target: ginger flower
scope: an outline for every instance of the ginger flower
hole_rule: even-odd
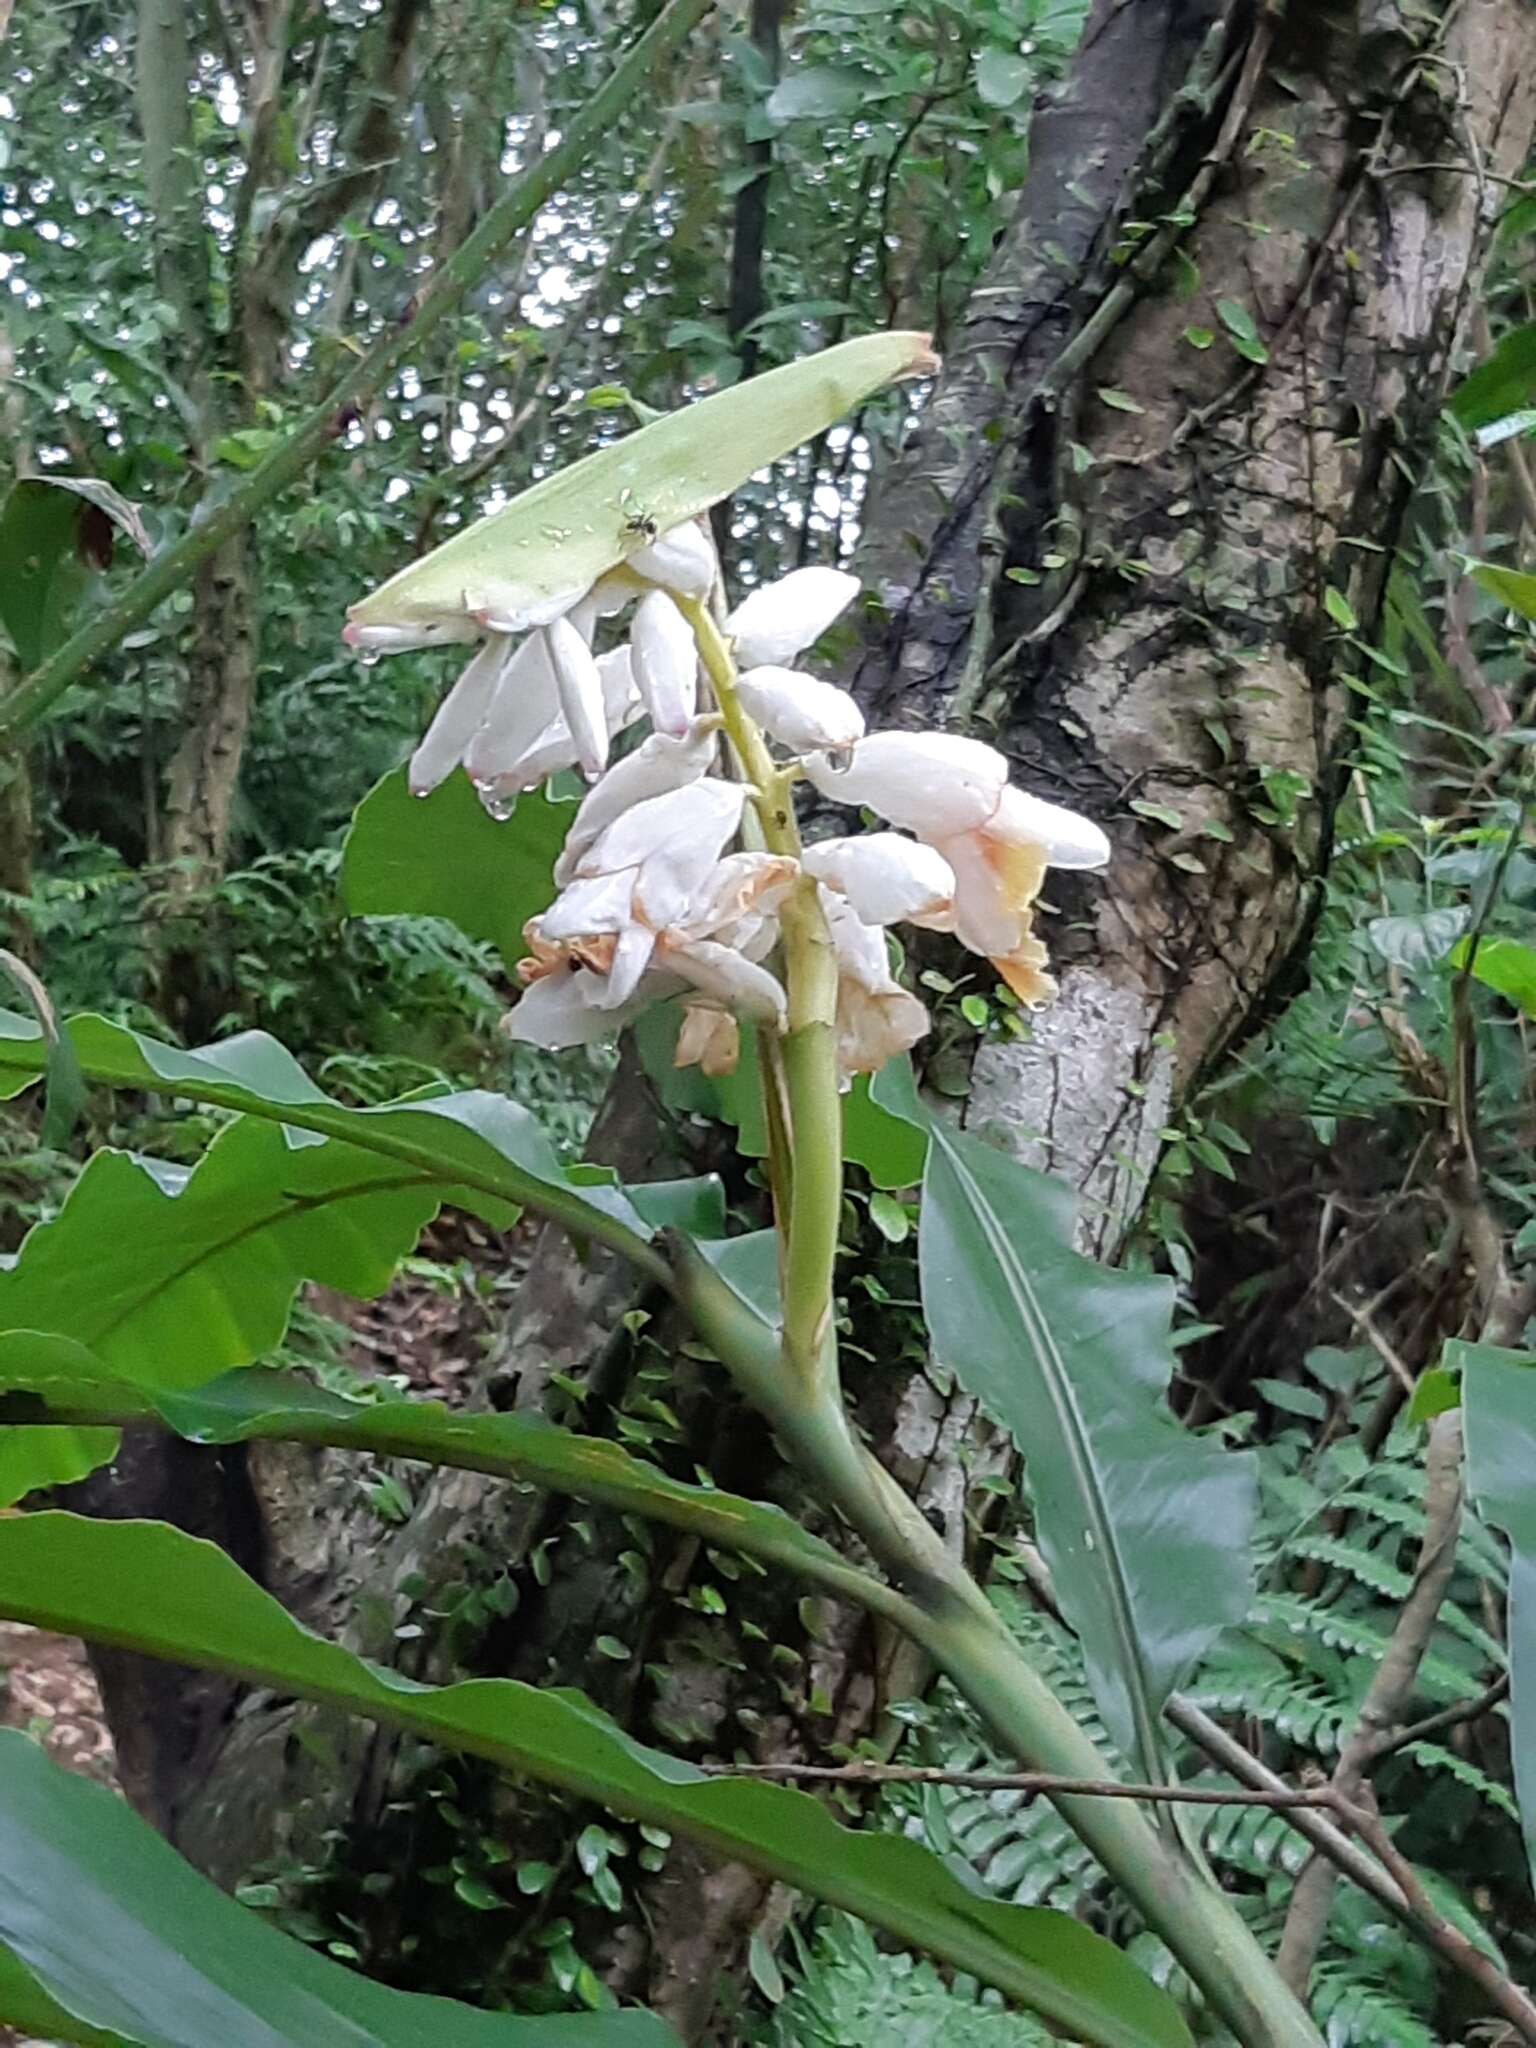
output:
[[[864,806],[911,832],[945,858],[956,880],[952,909],[943,921],[920,920],[953,932],[963,946],[985,957],[1025,1004],[1039,1004],[1055,995],[1044,946],[1032,933],[1032,909],[1048,867],[1091,869],[1108,863],[1110,844],[1097,824],[1026,793],[1009,783],[1007,760],[993,748],[964,736],[901,731],[876,733],[861,741],[842,765],[830,754],[808,759],[804,770],[819,792],[844,804]]]
[[[642,543],[590,589],[566,592],[523,611],[465,592],[465,618],[410,629],[401,645],[475,636],[481,643],[447,694],[410,762],[410,789],[424,795],[461,765],[494,817],[558,771],[577,769],[589,785],[555,867],[556,900],[527,926],[522,993],[507,1022],[512,1038],[554,1049],[608,1038],[653,1002],[675,995],[684,1006],[675,1059],[723,1075],[738,1061],[741,1019],[771,1033],[787,1028],[781,915],[792,894],[819,908],[838,968],[833,1033],[841,1077],[872,1072],[919,1041],[930,1025],[925,1006],[893,973],[889,929],[902,924],[950,934],[988,960],[1026,1004],[1055,993],[1031,918],[1047,867],[1100,867],[1110,852],[1099,826],[1014,787],[1004,756],[982,742],[947,733],[869,732],[852,696],[802,666],[808,651],[857,595],[857,579],[840,569],[805,567],[751,591],[717,629],[719,566],[704,527],[692,523]],[[873,811],[894,827],[801,844],[792,820],[793,788],[802,775],[827,799]],[[707,643],[726,703],[701,702],[701,646]],[[598,653],[598,633],[632,608],[627,638]],[[613,760],[614,742],[642,721],[649,734]],[[348,629],[375,646],[391,627]]]

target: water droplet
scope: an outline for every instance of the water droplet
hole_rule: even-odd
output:
[[[361,666],[368,668],[376,667],[381,661],[381,651],[377,649],[368,649],[361,652],[358,658]]]

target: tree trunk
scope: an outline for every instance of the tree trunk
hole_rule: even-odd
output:
[[[1343,771],[1345,675],[1373,630],[1391,557],[1502,192],[1531,144],[1536,20],[1518,0],[1468,0],[1448,13],[1435,63],[1418,62],[1423,16],[1379,0],[1260,13],[1236,0],[1097,0],[1072,74],[1035,117],[1029,178],[911,449],[874,500],[865,576],[885,606],[856,671],[873,724],[970,728],[1008,748],[1024,785],[1104,819],[1117,844],[1108,882],[1053,875],[1045,922],[1062,992],[1025,1040],[975,1045],[966,1120],[1083,1191],[1086,1242],[1112,1253],[1135,1212],[1169,1120],[1210,1062],[1281,1003],[1300,974]],[[340,1587],[364,1587],[349,1638],[374,1653],[388,1647],[407,1574],[432,1588],[459,1574],[468,1545],[517,1571],[525,1599],[513,1627],[487,1634],[476,1667],[584,1684],[639,1732],[713,1754],[815,1755],[879,1725],[881,1704],[920,1678],[860,1617],[826,1612],[808,1638],[790,1585],[731,1583],[724,1620],[687,1595],[719,1580],[711,1561],[661,1537],[638,1575],[633,1530],[456,1474],[433,1481],[382,1557],[365,1557],[294,1509],[292,1462],[268,1540],[272,1580],[324,1625]],[[379,1736],[353,1730],[318,1771],[292,1734],[294,1710],[251,1701],[174,1815],[176,1839],[227,1880],[266,1854],[328,1826],[368,1827],[404,1782]],[[675,1852],[609,1943],[614,1980],[668,2010],[688,2040],[731,2038],[719,1999],[739,1969],[747,1930],[782,1913],[759,1880]],[[624,1278],[545,1235],[483,1396],[528,1409],[555,1399],[549,1373],[587,1366],[612,1414],[655,1353],[620,1326],[634,1298]],[[964,1408],[885,1365],[856,1390],[869,1441],[962,1543]],[[684,1360],[664,1395],[684,1424],[678,1453],[750,1492],[796,1497],[765,1465],[762,1430],[721,1401],[718,1380]],[[627,1067],[596,1140],[624,1171],[657,1170],[657,1121]],[[596,1633],[615,1635],[631,1653],[609,1667],[590,1653]],[[536,1545],[554,1575],[546,1585],[526,1568]]]
[[[254,704],[257,658],[250,535],[241,532],[200,565],[193,582],[193,624],[180,739],[168,768],[160,857],[171,867],[170,896],[175,903],[222,873],[228,849],[232,814],[247,731]]]

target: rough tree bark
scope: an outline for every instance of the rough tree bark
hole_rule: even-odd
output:
[[[1104,819],[1117,841],[1112,883],[1053,876],[1046,926],[1062,989],[1027,1041],[975,1050],[967,1119],[1083,1190],[1087,1242],[1112,1253],[1135,1211],[1169,1117],[1220,1052],[1275,1008],[1300,971],[1341,775],[1348,648],[1323,595],[1342,591],[1368,636],[1506,178],[1519,173],[1536,115],[1536,19],[1519,0],[1463,0],[1436,23],[1382,0],[1264,12],[1240,0],[1096,0],[1072,74],[1036,115],[1030,174],[911,449],[877,499],[863,567],[886,607],[859,660],[856,683],[877,724],[969,727],[1007,747],[1025,784]],[[286,1457],[258,1465],[270,1581],[322,1627],[357,1590],[350,1639],[375,1654],[389,1647],[407,1572],[440,1586],[473,1544],[518,1566],[555,1536],[552,1585],[527,1574],[517,1622],[482,1645],[481,1667],[584,1683],[639,1729],[710,1754],[806,1755],[865,1730],[917,1677],[854,1616],[831,1614],[807,1640],[790,1589],[743,1582],[724,1625],[680,1605],[708,1561],[661,1540],[641,1591],[619,1562],[632,1533],[459,1474],[426,1485],[412,1521],[373,1556],[319,1514],[337,1462]],[[401,1781],[375,1734],[333,1727],[323,1772],[296,1741],[293,1709],[251,1700],[196,1732],[200,1769],[158,1815],[185,1848],[225,1879],[332,1824],[366,1828]],[[669,2012],[688,2039],[730,2038],[716,2011],[751,1928],[779,1910],[757,1879],[677,1853],[611,1944],[615,1980]],[[480,1397],[534,1409],[551,1400],[550,1372],[586,1365],[614,1403],[642,1354],[618,1322],[634,1298],[623,1277],[544,1236]],[[859,1411],[873,1443],[961,1544],[963,1410],[889,1370],[865,1377]],[[761,1434],[686,1360],[671,1391],[686,1446],[727,1484],[794,1498],[766,1469]],[[655,1170],[666,1134],[627,1068],[595,1141],[625,1172]],[[595,1672],[589,1644],[601,1629],[637,1647],[629,1664]],[[143,1704],[119,1688],[114,1710],[133,1725]],[[743,1615],[767,1637],[743,1646]]]

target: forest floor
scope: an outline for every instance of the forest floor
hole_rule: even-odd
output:
[[[99,1691],[82,1645],[77,1639],[55,1635],[17,1623],[0,1622],[0,1726],[22,1730],[36,1737],[56,1761],[116,1789],[115,1754]],[[47,2044],[0,2025],[0,2048],[51,2048]]]

